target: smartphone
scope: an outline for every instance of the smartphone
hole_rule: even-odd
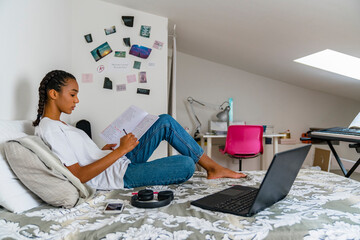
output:
[[[124,204],[123,203],[115,202],[110,202],[108,203],[107,203],[104,209],[104,213],[121,213],[124,207]]]

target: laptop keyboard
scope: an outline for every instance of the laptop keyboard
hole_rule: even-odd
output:
[[[254,197],[255,198],[258,191],[258,189],[255,189],[251,190],[245,194],[232,198],[229,199],[223,202],[218,203],[215,207],[219,208],[220,209],[227,210],[233,212],[237,212],[239,213],[243,211],[248,208],[250,208],[254,201]]]

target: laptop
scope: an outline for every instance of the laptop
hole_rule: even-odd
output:
[[[286,197],[312,145],[307,145],[302,147],[282,152],[275,154],[270,166],[259,188],[236,185],[221,191],[191,202],[192,205],[209,210],[222,212],[236,215],[249,217],[259,212]]]

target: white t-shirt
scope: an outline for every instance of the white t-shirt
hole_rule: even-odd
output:
[[[94,162],[105,156],[111,152],[111,150],[101,150],[91,139],[85,132],[72,126],[64,124],[60,121],[53,120],[49,118],[44,117],[35,129],[35,135],[39,136],[59,158],[65,166],[70,166],[77,163],[81,166],[85,166]],[[131,161],[124,155],[104,171],[97,176],[87,182],[88,185],[94,188],[107,190],[124,188],[123,178],[128,165]]]

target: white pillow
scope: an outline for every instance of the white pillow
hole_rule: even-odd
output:
[[[16,121],[0,120],[0,205],[9,210],[10,211],[18,213],[25,211],[38,206],[42,204],[41,200],[27,188],[23,185],[13,172],[6,161],[3,147],[3,143],[9,140],[18,138],[23,137],[27,135],[33,135],[34,129],[31,125],[31,121]]]

